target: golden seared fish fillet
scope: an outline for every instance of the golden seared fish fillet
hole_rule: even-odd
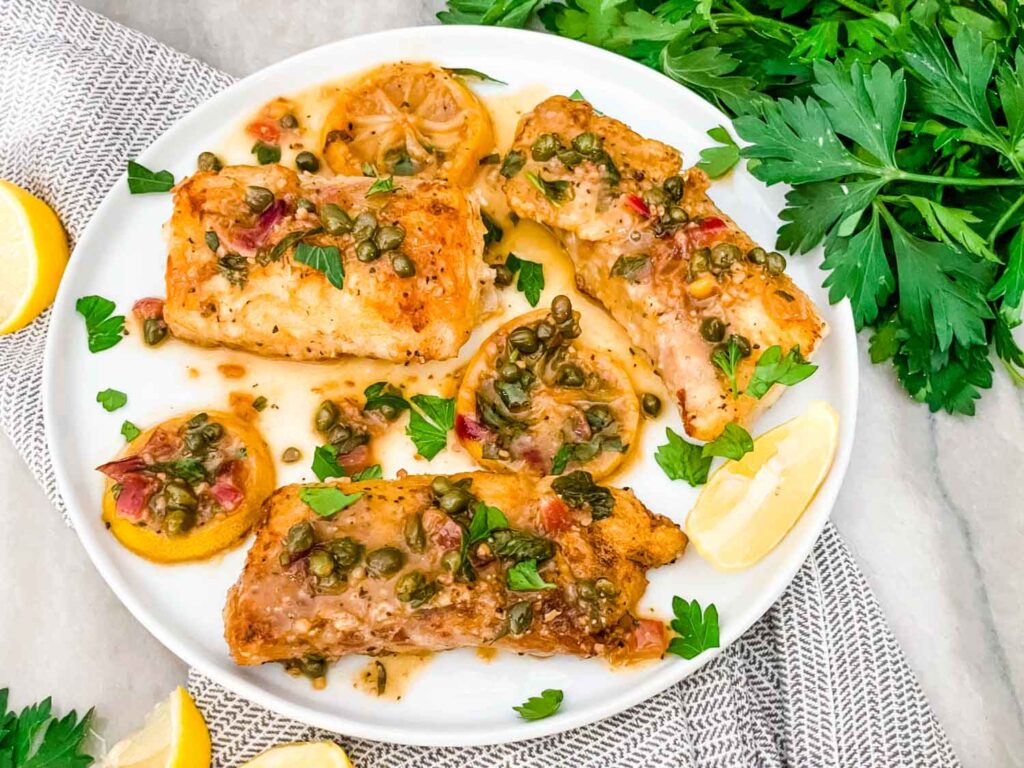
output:
[[[300,175],[278,164],[258,167],[239,166],[195,174],[177,187],[173,215],[169,224],[170,248],[166,271],[167,299],[163,316],[174,336],[200,344],[231,346],[260,354],[306,360],[358,355],[395,361],[443,359],[455,356],[476,323],[486,269],[482,260],[482,226],[478,210],[461,191],[440,181],[397,179],[395,191],[367,195],[375,179]]]
[[[585,126],[619,167],[633,169],[632,179],[643,179],[624,192],[626,173],[618,185],[608,182],[605,194],[617,202],[606,211],[606,227],[596,238],[592,230],[556,217],[544,219],[559,231],[574,264],[579,288],[600,301],[650,358],[670,392],[674,393],[688,434],[703,441],[715,438],[730,421],[746,425],[782,391],[777,385],[760,399],[743,394],[762,352],[776,345],[784,355],[794,348],[810,356],[828,329],[811,301],[784,272],[786,263],[781,254],[765,252],[716,207],[706,194],[709,183],[706,173],[694,168],[681,175],[664,163],[644,167],[645,157],[664,157],[675,151],[663,144],[660,154],[650,149],[651,140],[633,141],[617,152],[610,137],[620,137],[630,129],[614,119],[594,114],[589,104],[553,97],[522,118],[513,148],[530,153],[530,137],[554,133],[561,144],[570,144],[576,136],[560,132],[568,126]],[[529,201],[510,194],[511,207],[522,216],[531,215],[551,202],[536,188]],[[735,389],[729,366],[716,365],[711,355],[733,349],[742,353],[735,365]],[[593,114],[589,121],[580,120],[581,110]],[[518,176],[507,184],[509,189],[518,184]]]
[[[350,653],[378,654],[444,650],[462,647],[492,647],[539,655],[562,653],[623,661],[660,655],[668,642],[663,622],[633,617],[636,605],[646,588],[645,570],[669,563],[683,552],[687,538],[672,521],[649,512],[631,492],[596,485],[584,471],[542,480],[513,475],[478,472],[447,477],[409,476],[399,479],[281,488],[265,503],[266,519],[249,553],[243,573],[229,593],[224,615],[226,640],[236,662],[245,665],[309,658],[335,659]],[[357,495],[356,501],[330,517],[319,517],[303,500],[309,493]]]
[[[681,166],[679,151],[660,142],[643,138],[619,121],[597,114],[587,102],[571,100],[563,96],[553,96],[540,103],[520,120],[511,152],[523,161],[522,170],[511,176],[508,159],[503,167],[506,178],[504,189],[511,206],[519,215],[576,234],[585,239],[598,240],[617,235],[633,211],[633,199],[650,185],[650,178],[663,179],[678,173]]]

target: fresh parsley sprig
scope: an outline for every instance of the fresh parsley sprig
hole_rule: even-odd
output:
[[[421,394],[412,396],[411,401],[412,405],[409,423],[405,431],[414,444],[419,454],[428,460],[432,459],[447,446],[448,432],[454,427],[455,415],[454,399]]]
[[[703,611],[697,599],[689,601],[677,596],[673,598],[672,606],[675,617],[671,622],[671,627],[678,635],[670,640],[667,651],[688,660],[692,659],[709,649],[720,647],[718,612],[715,603],[710,603]]]
[[[59,766],[63,768],[85,768],[93,764],[93,758],[84,751],[84,744],[89,733],[93,714],[91,709],[80,719],[74,709],[61,719],[52,713],[52,703],[49,697],[16,713],[8,710],[9,690],[0,688],[0,765],[9,768],[41,768],[45,766]]]
[[[87,335],[87,342],[90,352],[95,353],[108,349],[120,342],[124,335],[125,319],[124,315],[113,315],[116,306],[114,302],[101,296],[93,295],[79,298],[76,303],[76,311],[83,316],[85,322]]]
[[[539,302],[541,294],[545,286],[543,264],[521,258],[513,253],[509,253],[506,259],[506,265],[511,272],[517,276],[516,289],[522,292],[531,306],[536,307]]]
[[[549,717],[558,711],[563,701],[564,696],[563,691],[556,689],[546,689],[537,697],[531,697],[521,705],[512,707],[524,720],[534,721]]]
[[[706,483],[713,458],[718,456],[737,461],[754,449],[753,439],[744,428],[734,423],[729,423],[718,437],[703,445],[689,442],[670,428],[666,428],[667,443],[656,449],[655,460],[671,480],[683,480],[694,487]]]

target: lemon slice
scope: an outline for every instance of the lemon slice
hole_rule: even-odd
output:
[[[211,761],[211,740],[205,721],[192,699],[184,688],[178,687],[148,715],[142,729],[114,746],[101,763],[105,768],[209,768]]]
[[[722,570],[739,570],[751,566],[771,551],[785,536],[809,505],[832,465],[837,445],[839,419],[834,409],[827,403],[816,401],[801,415],[763,434],[754,441],[754,449],[737,461],[727,461],[712,475],[686,520],[686,532],[699,553],[714,566]]]
[[[490,118],[484,106],[460,80],[442,69],[428,64],[400,63],[383,66],[365,75],[341,93],[326,120],[323,132],[324,155],[332,170],[339,174],[362,175],[364,164],[369,163],[379,175],[418,175],[448,179],[457,184],[469,184],[480,160],[494,145]]]
[[[0,276],[0,335],[21,329],[34,319],[52,302],[68,259],[68,245],[66,236],[57,216],[45,203],[12,183],[0,179]]]
[[[245,764],[240,768],[352,768],[352,764],[344,750],[333,742],[306,742],[280,745],[265,752]]]

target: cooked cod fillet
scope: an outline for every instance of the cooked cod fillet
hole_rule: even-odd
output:
[[[696,167],[681,175],[667,161],[646,165],[653,158],[679,157],[670,147],[638,137],[619,121],[595,114],[588,104],[553,96],[522,118],[513,147],[528,155],[535,136],[554,132],[567,144],[580,127],[596,134],[616,165],[634,170],[629,178],[642,180],[628,185],[625,171],[618,185],[605,182],[603,196],[612,201],[601,216],[601,231],[566,214],[567,203],[554,209],[540,190],[522,186],[518,175],[506,184],[512,208],[521,216],[537,216],[558,230],[576,269],[578,287],[600,301],[650,359],[677,402],[688,435],[703,440],[714,439],[731,421],[746,425],[782,391],[777,384],[760,401],[743,393],[759,358],[767,348],[778,345],[784,355],[796,346],[805,357],[813,352],[828,329],[811,301],[783,271],[786,261],[778,254],[767,254],[718,209],[706,194],[710,179]],[[750,353],[736,365],[736,393],[727,372],[712,362],[711,354],[732,336],[749,344]],[[701,331],[704,322],[721,321],[720,336]],[[572,183],[583,173],[579,165],[564,178]]]
[[[167,295],[164,317],[174,336],[200,344],[231,346],[260,354],[307,360],[353,355],[397,361],[453,358],[468,338],[479,314],[482,288],[488,271],[482,262],[482,226],[478,210],[459,190],[440,181],[396,180],[397,192],[366,195],[374,179],[300,175],[278,164],[258,167],[240,166],[196,174],[177,186],[169,232],[170,247],[166,273]],[[368,263],[357,259],[354,235],[323,232],[319,213],[332,202],[353,218],[365,211],[372,211],[380,226],[398,226],[405,232],[401,246]],[[343,288],[337,288],[322,270],[296,261],[296,238],[309,245],[338,248],[343,268]],[[253,186],[273,193],[273,202],[259,214],[245,199]],[[414,276],[401,278],[392,265],[393,254],[406,255],[416,267]],[[300,198],[316,206],[315,213],[298,206]]]
[[[332,486],[288,486],[277,491],[265,504],[266,519],[249,553],[243,573],[229,593],[224,613],[226,641],[237,664],[250,665],[315,655],[331,660],[350,653],[381,654],[486,646],[539,655],[561,653],[621,660],[662,654],[667,640],[662,622],[634,619],[633,611],[646,586],[645,570],[668,563],[681,554],[687,539],[669,519],[650,513],[630,491],[597,487],[580,473],[568,474],[578,491],[590,491],[591,507],[579,494],[552,491],[552,479],[536,480],[522,476],[476,472],[432,481],[460,485],[471,497],[463,512],[444,513],[430,476],[408,476],[397,480],[344,483],[334,486],[360,499],[330,518],[319,517],[301,499],[304,489]],[[488,535],[470,539],[472,517],[480,502],[499,509],[507,521]],[[536,562],[539,578],[552,587],[511,589],[509,570],[527,568]],[[313,526],[302,546],[314,545],[312,551],[298,552],[285,546],[303,532],[303,525]],[[336,552],[332,574],[323,578],[324,552]]]

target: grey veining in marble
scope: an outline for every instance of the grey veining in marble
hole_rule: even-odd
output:
[[[862,338],[862,392],[855,454],[833,518],[855,551],[939,717],[967,767],[1024,765],[1024,500],[1024,391],[1013,387],[1001,370],[973,420],[932,414],[907,400],[888,369],[870,366]],[[185,668],[128,614],[94,571],[72,532],[64,527],[5,440],[0,438],[0,583],[0,686],[10,686],[16,704],[53,694],[60,707],[98,707],[101,731],[115,739],[140,722],[145,712],[174,685],[184,681]],[[236,75],[244,75],[287,56],[336,39],[370,31],[432,22],[441,0],[308,0],[300,5],[268,0],[80,0],[83,4]]]

